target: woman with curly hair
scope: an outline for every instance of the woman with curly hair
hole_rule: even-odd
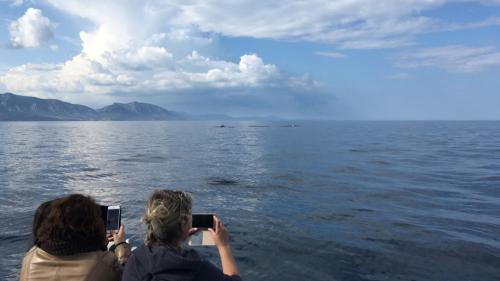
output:
[[[159,280],[182,281],[224,280],[229,281],[241,281],[240,274],[229,245],[229,235],[221,220],[214,216],[214,229],[209,228],[220,255],[222,266],[221,270],[208,261],[202,259],[194,249],[182,249],[181,244],[197,230],[192,228],[192,200],[189,194],[181,191],[163,190],[155,190],[149,199],[143,219],[146,229],[145,244],[137,248],[133,253],[126,264],[122,281],[144,281]]]
[[[107,251],[105,226],[101,216],[100,206],[91,198],[80,194],[74,194],[41,204],[35,214],[33,224],[34,246],[25,254],[20,275],[20,281],[41,280],[120,280],[123,265],[130,252],[124,239],[125,235],[123,225],[119,231],[112,236],[115,244],[114,253]]]

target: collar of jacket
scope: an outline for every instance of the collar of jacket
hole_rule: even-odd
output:
[[[58,256],[70,255],[101,250],[104,251],[106,250],[106,246],[104,245],[104,241],[100,243],[96,241],[87,241],[81,240],[83,241],[47,241],[39,242],[38,246],[45,251],[50,254]]]

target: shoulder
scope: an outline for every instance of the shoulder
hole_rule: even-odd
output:
[[[210,262],[206,260],[202,260],[202,265],[199,272],[196,280],[208,280],[229,281],[241,281],[241,280],[240,276],[235,275],[233,276],[225,275],[221,269],[220,269]]]
[[[75,280],[119,280],[121,272],[119,268],[113,254],[105,251],[98,251],[78,254],[67,256],[58,256],[52,255],[37,247],[33,247],[26,254],[24,258],[21,273],[20,280],[28,280],[32,278],[45,279],[58,278],[62,280],[73,278]],[[60,268],[60,270],[54,271],[54,268]]]
[[[187,249],[183,249],[181,253],[181,255],[185,258],[190,259],[188,260],[199,261],[204,261],[197,251],[194,249],[189,248]]]
[[[22,261],[22,265],[20,275],[20,279],[21,281],[30,279],[29,278],[29,265],[33,256],[35,251],[36,251],[37,247],[34,246],[25,254]]]
[[[141,280],[144,273],[148,273],[151,267],[150,263],[151,261],[152,249],[145,245],[142,245],[133,250],[126,263],[124,268],[122,280],[128,281],[129,280]]]
[[[92,252],[91,254],[90,263],[95,263],[92,271],[89,280],[120,280],[122,270],[117,260],[115,255],[111,252],[107,251],[99,251],[97,252]]]
[[[35,253],[39,248],[35,246],[34,246],[30,249],[24,254],[23,261],[31,259]]]
[[[107,266],[111,266],[113,267],[117,265],[118,263],[115,254],[109,251],[99,251],[101,252],[96,252],[97,259],[99,263]]]

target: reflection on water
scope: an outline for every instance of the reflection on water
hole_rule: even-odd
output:
[[[228,128],[216,128],[217,123],[203,122],[0,122],[0,206],[2,213],[0,220],[0,279],[15,280],[23,253],[27,246],[34,209],[43,201],[74,192],[90,194],[102,204],[122,204],[124,224],[133,243],[141,244],[143,231],[139,222],[148,194],[156,188],[174,188],[192,192],[195,200],[194,212],[215,212],[224,219],[230,230],[233,246],[245,280],[500,280],[500,188],[500,135],[500,122],[302,122],[296,127],[284,127],[279,123],[262,124],[241,122],[228,124]],[[208,258],[218,263],[214,249],[201,249]]]

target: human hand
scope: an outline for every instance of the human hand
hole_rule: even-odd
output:
[[[112,235],[112,239],[115,245],[117,245],[120,243],[125,242],[125,228],[123,224],[121,224],[119,229],[118,232],[113,232]]]
[[[191,228],[188,232],[188,237],[193,235],[197,233],[199,230],[198,228]]]
[[[107,232],[106,235],[106,239],[108,242],[112,242],[113,240],[113,233]]]
[[[222,221],[216,216],[214,216],[214,220],[215,228],[216,229],[210,228],[208,230],[212,235],[215,244],[218,248],[222,247],[226,247],[229,246],[229,234]]]

